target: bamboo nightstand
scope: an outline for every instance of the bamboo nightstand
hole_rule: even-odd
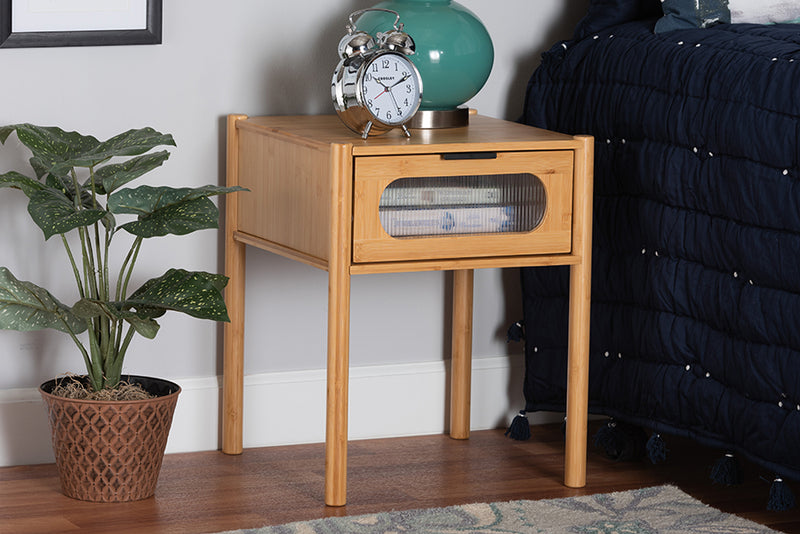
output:
[[[231,320],[225,327],[223,397],[223,452],[236,455],[242,451],[245,252],[247,244],[326,270],[329,276],[325,504],[335,506],[346,504],[350,276],[354,274],[441,270],[454,270],[451,372],[450,436],[459,440],[469,438],[471,368],[473,269],[570,264],[570,312],[565,485],[577,488],[585,485],[590,290],[593,139],[588,136],[570,136],[473,114],[469,127],[437,130],[414,130],[410,139],[397,132],[363,140],[349,132],[335,116],[255,117],[232,115],[228,117],[227,184],[245,186],[250,192],[233,196],[226,206],[226,273],[231,279],[225,294]]]

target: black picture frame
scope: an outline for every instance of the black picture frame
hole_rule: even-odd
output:
[[[11,19],[12,4],[17,0],[0,0],[0,48],[68,47],[73,46],[100,46],[125,45],[162,44],[162,0],[146,0],[146,28],[133,30],[60,31],[46,32],[12,32]]]

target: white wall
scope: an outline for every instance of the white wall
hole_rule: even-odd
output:
[[[234,2],[168,0],[164,2],[162,45],[23,49],[0,49],[0,124],[23,122],[60,126],[104,139],[127,128],[149,126],[174,135],[178,145],[166,165],[143,180],[178,185],[224,183],[224,116],[230,112],[254,115],[332,113],[328,83],[336,61],[335,50],[349,12],[374,4],[371,0],[281,2],[279,14],[274,1],[241,0]],[[325,360],[326,273],[250,248],[247,263],[246,375],[256,376],[323,369]],[[448,350],[449,276],[443,272],[356,276],[352,282],[351,363],[354,368],[444,361]],[[569,37],[588,0],[463,0],[485,23],[495,44],[495,64],[487,85],[468,105],[489,116],[512,119],[520,116],[525,85],[540,56],[555,40]],[[2,331],[0,337],[0,401],[0,446],[21,438],[13,406],[36,401],[31,388],[61,372],[82,372],[82,362],[67,338],[51,332],[23,333]],[[155,341],[136,340],[124,371],[207,384],[221,373],[220,328],[215,324],[170,314],[161,320],[162,328]],[[65,302],[75,299],[58,240],[43,243],[40,231],[29,222],[23,194],[0,189],[0,263],[20,277],[48,287]],[[502,358],[521,353],[522,346],[505,344],[505,328],[521,316],[517,271],[484,270],[475,274],[474,358]],[[139,281],[158,275],[171,266],[218,271],[222,270],[220,233],[207,231],[184,237],[167,237],[144,243]],[[23,150],[14,142],[0,147],[0,171],[27,170]],[[521,376],[513,376],[497,394],[504,406],[510,403],[507,392],[521,389]],[[0,458],[0,463],[29,463],[41,458],[14,452]],[[213,447],[206,439],[174,447],[179,451]],[[301,403],[290,408],[300,413],[309,406]],[[478,403],[493,403],[491,392]],[[11,450],[27,449],[16,440]],[[215,396],[209,410],[216,411]]]

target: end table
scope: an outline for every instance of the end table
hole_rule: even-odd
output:
[[[565,484],[573,488],[585,486],[586,458],[593,165],[593,137],[571,136],[473,114],[467,127],[436,130],[414,130],[410,139],[397,132],[363,140],[349,132],[334,115],[254,117],[228,116],[227,151],[227,186],[240,185],[251,191],[230,197],[226,205],[225,271],[230,280],[225,295],[231,320],[224,331],[223,422],[222,452],[234,454],[242,453],[245,251],[249,245],[328,271],[327,390],[325,504],[337,507],[346,504],[347,429],[351,274],[449,270],[454,272],[451,371],[450,436],[459,440],[469,438],[473,293],[473,269],[484,268],[561,265],[571,265]]]

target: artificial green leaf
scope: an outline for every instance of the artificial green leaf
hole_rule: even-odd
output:
[[[58,175],[65,175],[74,165],[72,160],[93,149],[99,145],[99,141],[91,136],[85,136],[76,132],[67,132],[57,127],[42,127],[30,124],[19,124],[7,127],[15,130],[20,141],[31,150],[33,156],[30,161],[39,179],[48,172]]]
[[[218,228],[219,214],[218,209],[209,198],[197,198],[182,202],[168,205],[149,214],[141,217],[137,220],[121,225],[121,228],[134,235],[145,238],[162,236],[171,234],[176,235],[184,235],[198,230]]]
[[[0,127],[0,143],[5,143],[8,137],[15,129],[15,125],[10,125],[6,126]]]
[[[71,201],[74,197],[74,187],[72,179],[67,177],[60,177],[48,173],[45,177],[45,184],[49,187],[62,191]]]
[[[219,213],[216,206],[207,197],[242,190],[240,187],[205,186],[197,188],[177,188],[143,186],[133,189],[121,189],[108,197],[108,210],[116,214],[134,214],[139,216],[138,220],[125,224],[120,227],[133,234],[142,237],[153,237],[171,234],[182,235],[198,230],[218,227]]]
[[[148,127],[140,129],[132,129],[115,136],[110,139],[99,144],[86,155],[89,156],[86,162],[96,160],[101,161],[108,158],[116,156],[130,156],[143,154],[158,146],[176,146],[173,137],[169,134],[163,134],[151,128]],[[85,164],[77,166],[88,167],[92,165]]]
[[[120,190],[109,197],[109,209],[115,214],[131,214],[143,216],[170,205],[188,201],[193,199],[213,196],[243,190],[241,187],[225,187],[208,185],[195,188],[175,188],[164,186],[159,187],[141,186],[137,188]]]
[[[164,315],[168,310],[163,307],[158,307],[150,308],[140,303],[138,303],[134,313],[138,317],[145,319],[153,319],[158,318]],[[121,306],[125,301],[122,303],[116,303]]]
[[[72,313],[83,319],[90,319],[101,316],[104,316],[109,319],[114,319],[114,315],[108,312],[106,306],[105,308],[101,302],[91,299],[83,298],[73,305],[72,309]]]
[[[104,218],[107,212],[103,209],[76,209],[71,200],[61,191],[51,188],[45,188],[31,195],[28,210],[33,220],[43,230],[46,240],[54,235],[62,234],[79,227],[90,225]]]
[[[168,134],[162,134],[151,128],[133,129],[102,142],[91,136],[85,136],[75,132],[68,132],[56,127],[42,127],[30,124],[18,124],[0,128],[0,140],[5,140],[11,131],[16,131],[20,141],[32,151],[33,155],[30,162],[39,178],[49,173],[64,177],[75,167],[93,167],[115,156],[129,156],[143,154],[155,147],[165,145],[176,146],[172,136]]]
[[[85,321],[76,316],[46,290],[29,282],[17,280],[6,267],[0,267],[0,328],[22,331],[30,331],[51,328],[64,332],[81,333],[86,329]]]
[[[147,339],[154,339],[161,325],[152,319],[139,317],[136,313],[130,312],[126,312],[123,317],[135,330],[138,333]]]
[[[157,322],[148,317],[141,317],[135,312],[128,310],[119,309],[112,303],[83,298],[73,306],[72,311],[76,316],[85,319],[93,319],[91,318],[102,316],[110,320],[124,320],[133,326],[136,332],[148,339],[153,339],[156,335],[160,327]]]
[[[47,186],[62,194],[69,201],[70,205],[74,204],[75,191],[73,180],[48,174],[45,181]],[[93,210],[104,209],[96,197],[91,194],[91,189],[83,189],[81,193],[81,203],[83,208],[89,210]],[[116,226],[116,221],[112,213],[105,210],[105,214],[101,220],[102,223],[112,234]],[[64,209],[67,209],[65,204]]]
[[[64,195],[64,196],[70,203],[74,203],[75,195],[75,186],[73,180],[68,177],[61,177],[48,173],[45,178],[45,182],[46,186]],[[92,199],[91,192],[81,190],[81,202],[84,207],[90,208],[94,207],[92,203]]]
[[[5,143],[10,133],[16,131],[20,141],[35,154],[65,155],[69,153],[73,147],[81,147],[80,150],[87,150],[100,143],[96,139],[90,136],[84,136],[76,132],[67,132],[57,127],[42,127],[26,123],[0,127],[0,142]]]
[[[120,187],[150,171],[160,166],[171,155],[166,150],[154,153],[141,155],[121,163],[106,165],[96,170],[95,175],[95,186],[98,192],[104,194],[109,194]]]
[[[138,309],[162,309],[182,312],[194,317],[228,322],[229,318],[222,294],[223,289],[227,284],[228,280],[226,276],[202,272],[192,272],[175,269],[171,269],[160,277],[149,280],[133,293],[130,297],[120,304],[121,309],[132,307]]]
[[[64,195],[70,203],[74,203],[75,195],[75,186],[72,179],[64,177],[60,177],[50,174],[48,174],[45,180],[46,185]],[[91,188],[81,187],[81,205],[87,209],[100,209],[102,208],[97,195],[92,195]]]
[[[7,187],[19,189],[27,196],[30,198],[34,193],[43,189],[43,187],[41,183],[17,172],[13,171],[0,175],[0,188]]]

